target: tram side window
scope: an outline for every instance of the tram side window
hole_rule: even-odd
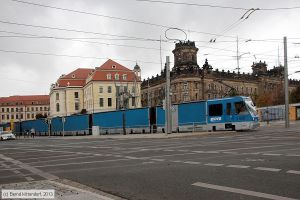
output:
[[[223,111],[223,107],[222,104],[211,104],[213,105],[209,105],[209,116],[221,116],[223,114],[222,109]]]
[[[235,113],[239,115],[242,115],[247,114],[247,111],[245,103],[241,101],[242,102],[235,102]]]
[[[231,115],[231,103],[227,103],[226,106],[226,115]]]

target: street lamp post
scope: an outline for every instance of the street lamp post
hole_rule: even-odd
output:
[[[237,68],[236,69],[238,70],[238,74],[240,70],[239,61],[243,55],[250,54],[250,52],[245,52],[247,53],[243,53],[239,55],[237,54],[236,58],[237,56]]]

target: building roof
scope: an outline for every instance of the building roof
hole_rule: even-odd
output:
[[[99,67],[95,69],[98,70],[108,70],[117,71],[115,70],[120,71],[133,71],[124,66],[110,59],[108,60],[103,64]]]
[[[88,68],[79,68],[66,75],[60,78],[61,79],[86,79],[89,75],[91,73],[95,70],[94,69]]]
[[[50,96],[48,95],[29,95],[27,96],[19,96],[1,97],[0,100],[0,106],[23,105],[40,105],[49,104],[50,100]]]
[[[83,87],[85,84],[86,80],[90,74],[94,72],[96,70],[89,68],[79,68],[66,75],[62,75],[57,81],[58,84],[57,87],[63,87],[72,86]]]

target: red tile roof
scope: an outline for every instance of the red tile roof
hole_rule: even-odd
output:
[[[49,104],[50,100],[50,96],[48,95],[31,95],[29,96],[19,96],[1,97],[0,100],[0,106],[15,105],[18,103],[18,105],[44,105]]]
[[[97,67],[94,69],[83,68],[79,68],[68,74],[59,78],[57,81],[58,85],[58,87],[65,87],[69,86],[78,87],[82,87],[86,85],[86,81],[89,76],[91,76],[91,80],[94,81],[108,81],[129,82],[138,81],[133,70],[131,70],[124,66],[110,59],[103,64],[99,67]],[[119,80],[115,80],[115,74],[118,73],[119,75]],[[123,80],[123,74],[127,74],[127,76],[126,80]],[[111,74],[111,79],[107,79],[107,74]]]
[[[68,80],[62,79],[60,79],[56,82],[60,85],[57,87],[61,87],[74,86],[72,87],[78,86],[80,87],[85,85],[86,81],[85,79],[83,80],[70,80],[66,79]]]
[[[96,70],[95,69],[85,68],[79,68],[66,75],[60,78],[61,79],[86,79],[92,71]],[[73,76],[74,75],[76,76]]]
[[[95,69],[98,70],[112,70],[116,71],[114,70],[121,71],[119,70],[126,71],[133,71],[120,64],[110,59],[108,60],[103,64],[99,67]]]

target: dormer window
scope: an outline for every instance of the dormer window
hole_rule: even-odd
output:
[[[116,65],[112,65],[112,69],[116,69]]]
[[[107,74],[107,79],[110,80],[111,80],[111,74]]]
[[[127,74],[123,74],[122,76],[123,80],[127,80]]]
[[[72,78],[75,78],[75,74],[72,74]]]
[[[119,74],[115,74],[115,80],[119,80]]]

